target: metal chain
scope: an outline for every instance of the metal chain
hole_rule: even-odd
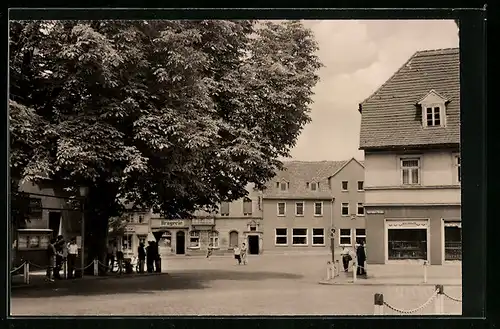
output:
[[[443,293],[445,297],[450,298],[448,299],[452,300],[456,302],[460,302],[461,304],[462,300],[462,299],[457,298],[450,296],[445,293]]]
[[[94,261],[93,261],[85,267],[83,269],[83,270],[84,270],[88,268],[94,264]],[[82,269],[83,268],[74,268],[77,270],[82,270]]]
[[[437,297],[439,290],[436,290],[433,294],[425,303],[418,307],[414,309],[409,310],[399,309],[391,305],[384,301],[384,305],[388,307],[390,309],[399,313],[408,314],[414,313],[419,311],[426,307],[427,306]]]
[[[20,266],[10,271],[11,274],[18,271],[20,269],[27,263],[25,262],[23,262]]]

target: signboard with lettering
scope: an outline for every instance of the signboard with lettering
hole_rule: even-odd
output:
[[[397,220],[399,221],[395,221],[389,220],[391,221],[387,221],[387,224],[388,228],[403,228],[401,229],[408,228],[427,228],[428,226],[428,221],[426,220],[410,220],[404,221]]]
[[[125,228],[125,232],[135,232],[135,227],[133,226],[126,226]]]
[[[367,210],[366,213],[369,214],[384,214],[384,210]]]
[[[215,223],[214,218],[193,218],[192,221],[192,225],[214,225]]]
[[[151,222],[151,226],[155,228],[182,228],[186,227],[186,224],[184,220],[178,220],[158,219],[152,219]]]

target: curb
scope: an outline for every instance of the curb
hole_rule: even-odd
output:
[[[355,284],[352,280],[350,280],[346,282],[324,281],[319,281],[318,283],[322,285],[331,285],[354,286],[432,286],[432,287],[436,286],[436,283],[395,283],[365,282],[361,282],[357,281]],[[446,286],[462,286],[462,284],[451,283],[449,284],[443,284]]]
[[[88,281],[100,280],[117,279],[132,278],[154,276],[168,275],[170,274],[165,272],[163,273],[155,273],[133,274],[126,274],[119,276],[110,275],[108,276],[88,276],[83,279],[69,279],[57,281],[50,283],[46,281],[41,282],[32,284],[27,284],[11,285],[11,290],[40,288],[49,287],[53,289],[62,288],[66,287],[66,285],[71,284]]]

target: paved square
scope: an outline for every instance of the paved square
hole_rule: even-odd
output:
[[[231,257],[215,257],[211,259],[182,257],[163,260],[167,275],[132,277],[57,283],[50,287],[13,289],[11,301],[11,315],[17,315],[346,315],[373,314],[373,299],[375,293],[383,293],[386,301],[399,308],[412,309],[421,305],[433,294],[434,286],[347,285],[321,285],[317,283],[326,275],[325,264],[328,256],[314,255],[263,255],[249,258],[249,265],[239,267]],[[445,284],[450,281],[441,273],[449,273],[457,280],[460,275],[460,267],[455,265],[444,270],[436,268],[429,271],[429,279],[443,282],[447,294],[461,299],[461,286]],[[444,305],[445,314],[461,314],[461,303],[445,298]],[[397,265],[401,271],[389,270],[396,275],[390,280],[397,280],[396,276],[414,275],[415,271],[407,266]],[[414,315],[434,314],[434,302]],[[385,314],[397,315],[386,307]],[[378,273],[385,272],[379,268]]]

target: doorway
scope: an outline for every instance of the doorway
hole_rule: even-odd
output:
[[[49,212],[49,229],[53,230],[52,231],[52,235],[51,238],[56,238],[59,233],[60,224],[61,218],[61,213],[59,212]]]
[[[249,254],[254,255],[258,255],[259,253],[259,236],[255,235],[251,235],[249,236],[248,237],[248,250]]]
[[[176,236],[176,254],[181,255],[185,254],[185,235],[184,231],[177,231]]]

